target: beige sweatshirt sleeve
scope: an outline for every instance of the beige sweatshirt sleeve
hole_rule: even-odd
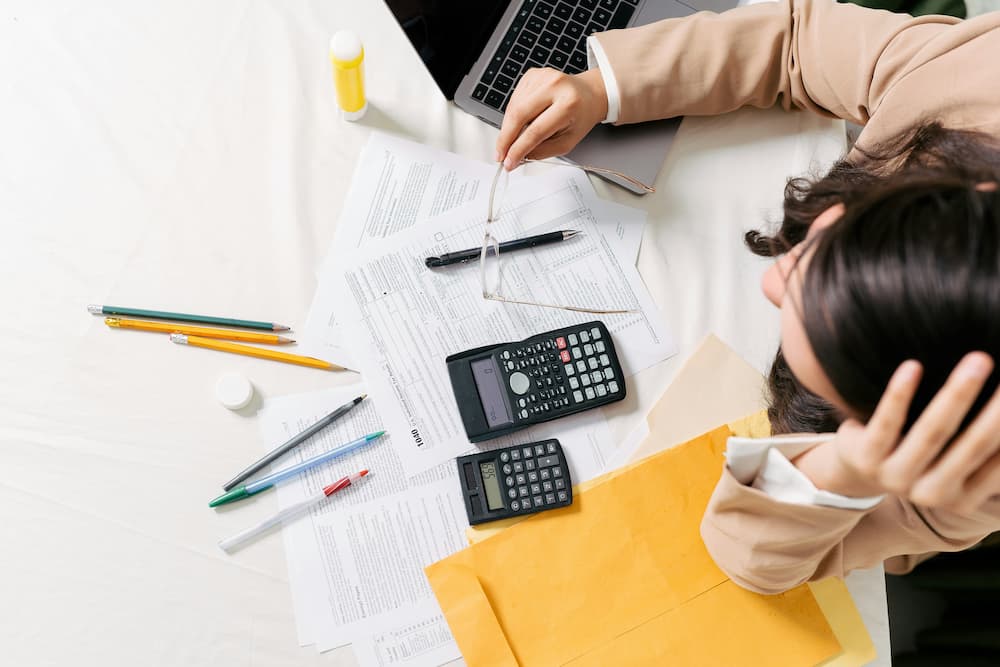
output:
[[[685,115],[719,114],[745,106],[766,108],[779,104],[786,109],[805,109],[865,124],[889,92],[930,59],[950,50],[950,39],[935,40],[959,20],[941,16],[913,17],[824,0],[782,0],[744,7],[720,14],[702,12],[683,19],[671,19],[633,29],[612,31],[597,35],[617,79],[621,100],[619,124]]]
[[[919,508],[897,497],[889,496],[871,510],[861,511],[780,502],[758,490],[740,483],[726,469],[715,490],[704,515],[701,530],[707,548],[720,568],[735,582],[748,589],[769,594],[782,592],[804,582],[834,576],[844,576],[852,570],[871,567],[891,559],[886,570],[898,572],[908,571],[926,554],[941,551],[957,551],[973,545],[1000,527],[1000,497],[994,499],[973,516],[959,516],[949,512]]]

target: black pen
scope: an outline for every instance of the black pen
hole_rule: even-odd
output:
[[[578,230],[562,230],[499,243],[499,249],[500,253],[530,248],[551,243],[560,242],[574,237],[582,232]],[[431,268],[445,266],[458,263],[463,263],[478,259],[481,254],[482,248],[473,248],[444,254],[440,256],[426,257],[425,262],[426,266]]]

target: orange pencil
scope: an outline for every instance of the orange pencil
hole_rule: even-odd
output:
[[[256,347],[184,334],[170,334],[170,340],[175,343],[272,360],[326,370],[352,370],[330,362],[311,357],[296,355],[269,349]]]
[[[104,322],[108,327],[163,333],[175,333],[220,339],[269,344],[284,344],[295,343],[293,339],[278,335],[216,328],[192,326],[179,324],[147,321],[113,317],[107,317]]]

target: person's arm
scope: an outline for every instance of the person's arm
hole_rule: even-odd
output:
[[[784,496],[784,501],[765,491],[768,483],[759,477],[749,487],[727,467],[711,499],[702,522],[702,538],[717,564],[736,582],[758,592],[777,593],[809,580],[842,575],[892,558],[894,566],[911,567],[923,553],[964,549],[1000,527],[1000,391],[996,392],[966,429],[957,431],[995,366],[988,356],[979,352],[966,355],[913,425],[903,434],[910,404],[921,378],[921,364],[907,360],[895,373],[867,425],[848,418],[833,437],[793,457],[794,470],[825,493],[852,497],[889,494],[877,504],[859,502],[855,510],[822,505],[825,498],[800,494]],[[778,460],[777,452],[769,451],[768,458]]]
[[[745,106],[799,108],[865,123],[888,91],[914,70],[971,37],[965,34],[931,43],[959,20],[940,16],[913,17],[825,0],[779,0],[715,14],[706,12],[629,29],[599,33],[595,36],[617,82],[620,105],[617,124],[688,115],[719,114]],[[511,98],[497,142],[497,153],[511,169],[527,156],[546,157],[568,151],[607,113],[607,96],[603,83],[593,70],[572,77],[547,69],[528,70]],[[917,103],[908,112],[914,119],[923,111]]]
[[[843,577],[853,570],[867,568],[903,556],[894,563],[908,569],[918,562],[914,555],[938,551],[957,551],[973,545],[1000,526],[1000,501],[993,500],[971,515],[961,515],[945,510],[921,508],[896,496],[888,496],[870,510],[852,510],[817,505],[781,502],[761,490],[739,483],[727,469],[718,483],[702,521],[701,532],[706,547],[718,566],[736,583],[747,589],[764,594],[778,594],[803,583],[832,576]]]
[[[807,109],[864,124],[885,94],[921,62],[920,54],[933,38],[960,20],[949,17],[931,16],[918,18],[826,0],[783,0],[752,5],[721,14],[703,12],[687,18],[663,21],[633,29],[607,32],[597,35],[616,77],[621,98],[620,124],[677,116],[720,114],[745,106]]]

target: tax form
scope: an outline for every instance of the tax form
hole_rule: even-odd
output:
[[[377,131],[373,131],[358,160],[342,213],[336,227],[336,235],[318,272],[317,289],[299,343],[300,352],[354,369],[354,358],[345,344],[337,315],[335,283],[326,277],[328,273],[338,271],[341,263],[359,249],[388,238],[419,223],[426,223],[449,211],[467,206],[485,211],[490,186],[495,170],[493,166]]]
[[[407,474],[417,474],[461,454],[469,447],[447,375],[445,358],[450,354],[485,345],[518,340],[543,331],[600,318],[611,332],[625,373],[629,376],[676,353],[676,346],[661,315],[646,290],[633,263],[621,260],[599,227],[588,199],[589,181],[577,170],[558,170],[550,174],[518,179],[513,175],[495,233],[498,238],[512,238],[570,227],[584,232],[571,240],[502,256],[503,295],[510,298],[551,304],[633,310],[625,314],[600,315],[495,302],[483,299],[478,262],[433,270],[426,267],[423,258],[482,244],[483,217],[462,209],[439,218],[433,225],[419,225],[358,253],[336,274],[342,290],[337,299],[356,365],[383,406],[387,428],[410,441],[399,449]],[[562,428],[570,426],[575,416],[556,421]],[[540,434],[539,426],[528,430]]]
[[[318,274],[318,284],[305,325],[297,337],[301,353],[355,368],[355,360],[346,343],[338,315],[336,276],[345,262],[356,252],[415,226],[433,224],[443,214],[458,210],[485,218],[489,190],[496,166],[378,132],[373,132],[359,158],[343,211],[337,224],[336,235]],[[638,256],[646,217],[646,211],[599,199],[588,184],[588,196],[600,228],[623,260],[634,264]],[[560,170],[572,173],[578,169],[547,164],[525,166],[522,171],[545,173]]]
[[[327,254],[325,267],[333,259],[347,255],[373,241],[385,239],[418,223],[434,219],[444,213],[467,204],[479,203],[485,209],[495,166],[379,132],[373,131],[359,158],[338,224],[335,239]]]
[[[366,467],[371,471],[365,482],[345,489],[294,522],[285,524],[283,531],[299,641],[323,651],[351,643],[361,665],[420,667],[439,664],[460,657],[422,568],[466,546],[465,530],[468,526],[456,464],[452,460],[410,478],[405,474],[397,448],[408,439],[389,430],[378,442],[322,465],[277,486],[278,504],[284,508],[316,493],[329,482]],[[367,390],[358,385],[269,399],[259,415],[264,443],[282,442],[323,416],[331,405],[341,404]],[[559,436],[567,454],[571,478],[578,483],[602,473],[602,463],[614,448],[610,431],[600,411],[593,411],[573,428],[560,430]],[[382,406],[370,396],[347,415],[295,449],[289,456],[298,462],[365,433],[383,429]],[[528,434],[519,434],[518,443],[529,443]]]

